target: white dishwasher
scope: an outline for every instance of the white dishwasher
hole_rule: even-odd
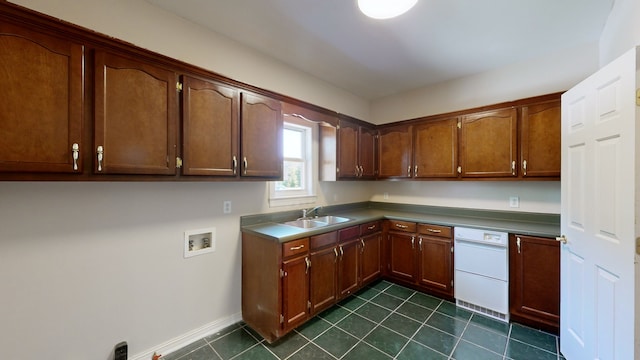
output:
[[[455,247],[454,258],[455,269],[454,276],[454,294],[458,306],[468,309],[505,322],[509,322],[509,314],[508,259],[508,233],[470,228],[454,227],[454,234]]]

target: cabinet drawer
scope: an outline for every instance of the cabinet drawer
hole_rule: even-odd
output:
[[[380,222],[378,221],[373,221],[375,222],[371,222],[364,224],[360,225],[360,233],[362,236],[377,232],[381,230]]]
[[[394,231],[400,231],[416,233],[416,223],[403,221],[393,220],[389,220],[389,230]]]
[[[428,224],[418,224],[418,233],[428,235],[446,238],[452,238],[452,228],[447,226],[434,225]]]
[[[348,228],[342,229],[338,231],[338,237],[340,242],[343,242],[359,237],[360,233],[359,235],[360,230],[359,226],[353,226]]]
[[[311,249],[317,249],[332,245],[334,245],[337,241],[337,232],[333,232],[327,233],[314,236],[310,237]]]
[[[283,258],[285,258],[297,255],[308,253],[309,249],[309,238],[305,238],[287,242],[282,245],[282,254]]]

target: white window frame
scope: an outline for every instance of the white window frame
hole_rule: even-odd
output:
[[[318,142],[313,140],[317,139],[318,127],[316,123],[295,117],[288,116],[285,120],[283,128],[299,131],[304,131],[303,140],[303,156],[305,164],[305,175],[304,173],[305,182],[303,190],[276,190],[276,182],[268,182],[269,192],[269,206],[272,207],[298,205],[315,203],[317,199],[316,190],[318,186]],[[294,161],[299,159],[290,159]]]

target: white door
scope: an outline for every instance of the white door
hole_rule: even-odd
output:
[[[636,134],[637,109],[636,105],[637,49],[633,49],[576,86],[562,96],[562,137],[561,230],[568,242],[561,247],[561,306],[560,335],[561,351],[568,360],[601,359],[617,359],[621,360],[640,359],[637,347],[635,285],[636,191],[640,157],[637,153]]]

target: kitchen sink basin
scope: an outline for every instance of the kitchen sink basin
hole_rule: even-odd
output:
[[[314,228],[328,225],[328,223],[324,222],[316,221],[314,218],[313,220],[309,219],[297,219],[299,220],[289,221],[284,223],[284,224],[301,228]]]
[[[336,216],[332,216],[328,215],[330,216],[324,216],[318,217],[312,220],[323,222],[326,223],[330,225],[332,224],[336,224],[350,221],[351,219],[344,217]]]
[[[284,222],[285,225],[293,226],[306,229],[313,228],[321,227],[346,222],[352,220],[344,217],[334,216],[322,216],[311,219],[300,219],[292,221]]]

